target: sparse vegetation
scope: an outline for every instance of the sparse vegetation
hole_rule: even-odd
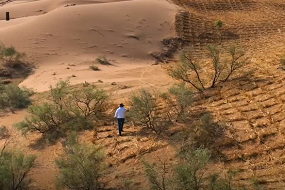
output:
[[[15,126],[24,133],[37,131],[41,133],[48,138],[55,138],[66,134],[67,131],[72,130],[91,129],[93,121],[104,113],[107,107],[107,103],[108,96],[105,91],[99,89],[95,86],[88,86],[79,90],[73,89],[72,90],[68,82],[62,81],[57,84],[55,88],[51,87],[50,91],[50,95],[52,100],[51,102],[46,102],[40,105],[34,105],[30,107],[28,111],[30,112],[31,116],[27,117],[24,121],[17,124]]]
[[[108,59],[104,56],[98,56],[100,57],[96,58],[96,61],[103,65],[112,65]]]
[[[160,160],[156,163],[150,163],[143,161],[144,166],[146,175],[150,183],[150,188],[153,190],[193,190],[201,190],[205,189],[218,190],[236,190],[241,189],[245,190],[250,188],[240,187],[232,182],[234,177],[239,171],[227,170],[225,177],[217,173],[212,174],[207,171],[207,166],[210,160],[210,150],[201,148],[193,149],[189,149],[184,149],[178,153],[178,160],[177,164],[171,164],[168,162]],[[252,187],[252,185],[249,186]]]
[[[60,173],[57,178],[57,182],[56,183],[57,189],[71,189],[94,190],[98,190],[102,188],[102,183],[100,180],[104,171],[105,166],[104,161],[104,154],[101,148],[92,144],[80,144],[75,135],[71,135],[65,145],[64,153],[60,158],[56,160],[56,164],[60,171]]]
[[[143,161],[143,163],[145,170],[146,175],[151,185],[151,189],[154,190],[165,190],[172,189],[171,179],[170,178],[169,174],[167,174],[169,169],[166,161],[164,160],[159,159],[159,163],[158,164],[154,163],[149,163],[145,161]]]
[[[100,71],[99,67],[94,65],[90,66],[90,70],[91,69],[94,71]]]
[[[130,115],[133,119],[135,123],[141,124],[145,126],[158,134],[167,129],[170,124],[174,122],[181,121],[185,120],[188,112],[193,100],[193,94],[190,88],[185,85],[184,83],[173,85],[167,92],[163,93],[152,93],[145,89],[141,89],[138,93],[134,94],[130,99],[131,108],[130,111]]]
[[[233,73],[244,66],[249,63],[248,58],[245,57],[245,52],[240,50],[233,46],[229,50],[230,55],[230,59],[225,61],[221,60],[220,56],[220,52],[218,48],[214,46],[208,46],[209,53],[212,60],[213,69],[214,73],[211,80],[211,85],[208,87],[214,88],[217,83],[227,81]],[[202,73],[200,70],[201,69],[199,64],[191,59],[191,57],[183,50],[180,55],[180,63],[173,67],[168,67],[168,74],[175,79],[188,83],[192,86],[197,90],[201,92],[206,89],[206,84],[210,82],[206,81],[203,81],[201,77]],[[224,79],[222,77],[225,75]]]

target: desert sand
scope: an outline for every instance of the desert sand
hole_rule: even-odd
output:
[[[154,62],[149,55],[150,52],[159,51],[162,47],[161,40],[174,35],[174,29],[173,24],[176,11],[176,6],[164,0],[135,0],[129,1],[107,0],[101,1],[97,0],[79,1],[55,1],[41,0],[39,1],[13,1],[0,7],[0,40],[7,46],[12,45],[16,47],[19,52],[26,52],[28,61],[35,63],[38,67],[33,75],[23,81],[21,85],[39,91],[44,91],[48,89],[49,85],[54,85],[59,79],[66,80],[72,75],[77,76],[71,79],[71,83],[94,82],[99,79],[104,81],[104,76],[106,76],[106,81],[111,82],[116,81],[115,76],[109,77],[110,73],[116,73],[117,76],[124,75],[124,80],[131,80],[138,77],[137,73],[133,76],[132,72],[126,73],[126,70],[149,66]],[[113,67],[99,66],[102,72],[92,72],[89,66],[95,63],[95,59],[99,56],[105,56],[114,65]],[[11,21],[5,22],[5,12],[10,11]],[[68,66],[71,70],[66,70]]]
[[[158,52],[164,48],[161,41],[166,38],[175,36],[175,15],[180,7],[166,0],[5,0],[0,0],[0,41],[7,46],[15,46],[17,50],[27,54],[26,60],[35,65],[34,73],[23,80],[20,85],[32,89],[37,92],[44,92],[61,80],[69,80],[73,85],[85,82],[93,82],[111,92],[115,103],[126,102],[129,95],[140,87],[154,87],[160,90],[165,89],[174,82],[166,73],[163,65],[152,65],[155,61],[149,53]],[[203,58],[208,55],[205,46],[216,41],[214,21],[220,19],[225,22],[222,32],[223,39],[222,48],[228,48],[233,42],[245,48],[252,64],[244,70],[253,70],[249,78],[233,80],[213,92],[214,96],[193,107],[193,116],[200,109],[212,113],[216,121],[222,122],[228,126],[229,137],[218,146],[226,162],[213,163],[213,170],[233,168],[241,171],[234,180],[242,182],[258,179],[265,189],[284,189],[284,163],[285,89],[284,71],[280,69],[280,55],[284,55],[285,31],[284,1],[280,0],[237,0],[233,1],[219,0],[192,0],[187,10],[192,17],[186,18],[186,30],[192,31],[189,39],[191,48],[189,50],[195,58]],[[136,178],[132,189],[145,189],[149,187],[139,160],[139,153],[149,149],[154,151],[146,155],[150,158],[160,155],[173,159],[175,151],[165,140],[157,140],[150,136],[138,136],[140,128],[127,124],[126,129],[127,135],[119,139],[114,135],[117,131],[115,125],[104,126],[100,129],[98,142],[112,148],[113,154],[110,159],[113,165],[113,171],[104,179],[110,182],[107,187],[123,190],[123,179]],[[39,135],[22,136],[12,125],[23,120],[28,113],[24,110],[17,110],[15,114],[1,112],[0,125],[7,126],[12,135],[11,146],[37,155],[36,164],[30,175],[33,180],[34,190],[55,190],[54,182],[57,172],[54,161],[62,152],[62,142],[47,146],[38,142]],[[104,55],[111,64],[104,66],[95,60]],[[83,132],[84,140],[90,142],[92,138],[92,131]],[[5,21],[5,14],[9,10],[11,21]],[[92,65],[100,67],[100,72],[89,69]],[[45,95],[35,95],[35,101],[39,101]]]
[[[161,40],[174,35],[174,17],[178,7],[164,0],[38,0],[16,1],[0,1],[4,5],[0,6],[0,41],[7,46],[13,45],[19,52],[25,52],[27,61],[35,65],[34,73],[21,82],[20,86],[24,86],[38,92],[43,92],[49,89],[50,85],[54,85],[60,80],[69,80],[73,85],[85,82],[92,82],[103,81],[103,86],[110,86],[107,88],[116,88],[113,93],[114,98],[124,99],[124,94],[128,94],[135,89],[145,86],[159,85],[163,87],[169,85],[169,79],[159,65],[153,66],[154,61],[148,53],[162,50]],[[61,143],[48,147],[42,147],[38,145],[33,145],[38,137],[32,135],[25,138],[19,132],[12,128],[13,124],[22,120],[27,115],[26,111],[20,111],[15,114],[8,114],[0,118],[0,124],[8,127],[13,136],[11,146],[18,148],[37,155],[36,166],[30,175],[34,181],[33,185],[35,189],[40,190],[55,189],[54,183],[56,172],[54,160],[61,152],[62,148]],[[96,57],[105,56],[112,65],[102,65],[96,62]],[[90,68],[91,64],[99,67],[101,71],[94,71]],[[10,12],[10,21],[5,21],[5,12]],[[111,86],[112,81],[116,83],[115,87]],[[128,88],[123,89],[124,85]]]

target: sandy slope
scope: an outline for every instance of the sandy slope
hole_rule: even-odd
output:
[[[68,79],[74,84],[86,81],[90,82],[103,81],[103,86],[113,92],[113,97],[119,101],[133,90],[145,86],[157,86],[164,87],[168,86],[171,80],[159,66],[152,66],[153,61],[148,54],[153,51],[159,51],[162,47],[160,40],[173,35],[174,31],[173,24],[176,7],[165,0],[134,0],[130,1],[114,0],[35,0],[13,1],[2,6],[0,1],[0,40],[7,46],[14,45],[18,50],[27,54],[27,60],[35,63],[37,67],[34,74],[23,81],[21,85],[39,91],[48,90],[49,86],[55,84],[61,79]],[[37,137],[30,134],[26,140],[12,125],[23,120],[27,112],[23,110],[13,114],[7,114],[0,118],[0,125],[6,125],[13,136],[11,147],[16,147],[37,155],[36,166],[31,175],[35,189],[40,190],[55,189],[54,184],[56,173],[54,160],[61,152],[61,143],[44,148],[32,146],[36,141]],[[95,62],[96,57],[104,55],[113,64],[109,66],[101,65]],[[5,11],[10,11],[11,17],[10,22],[5,22]],[[90,65],[97,65],[102,71],[94,71],[89,68]],[[76,4],[76,6],[64,7],[68,4]],[[109,85],[115,81],[117,85]]]
[[[91,65],[97,56],[104,55],[118,65],[117,70],[122,68],[122,63],[128,63],[135,64],[139,62],[148,64],[153,62],[144,62],[151,59],[148,53],[158,51],[162,48],[161,40],[174,34],[173,22],[177,7],[164,0],[137,0],[129,1],[107,0],[79,0],[75,1],[57,0],[55,1],[41,0],[39,1],[15,1],[6,4],[0,8],[0,41],[7,45],[13,45],[20,51],[27,53],[29,61],[36,63],[39,67],[35,74],[22,83],[27,87],[42,86],[50,81],[51,76],[42,77],[41,74],[50,70],[57,70],[51,72],[62,73],[63,80],[65,75],[71,76],[75,71],[66,72],[66,67],[60,67],[59,64],[72,64],[76,65],[76,75],[84,75],[85,79],[77,77],[77,82],[84,82],[86,78],[90,81],[98,80],[97,73],[87,72],[88,66],[80,67],[80,64],[89,62]],[[7,23],[4,19],[5,11],[10,11],[12,20]],[[41,91],[46,89],[37,87],[35,89]],[[68,4],[77,4],[73,6],[64,7]],[[42,71],[42,66],[50,68]],[[81,74],[77,73],[83,70]],[[111,69],[113,71],[117,69]]]

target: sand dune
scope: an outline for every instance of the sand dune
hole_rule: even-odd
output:
[[[49,85],[54,83],[52,73],[42,77],[42,73],[50,72],[59,74],[55,80],[64,79],[72,75],[75,71],[66,71],[66,67],[60,67],[59,64],[73,64],[77,66],[76,71],[83,71],[76,74],[85,78],[76,77],[75,83],[83,82],[87,77],[90,82],[98,80],[97,73],[92,72],[92,75],[86,76],[86,70],[89,66],[81,66],[82,63],[87,63],[93,64],[94,60],[99,56],[104,56],[109,59],[113,60],[113,64],[121,65],[120,69],[125,65],[127,70],[130,63],[136,64],[140,63],[149,65],[151,58],[148,54],[154,51],[160,51],[162,47],[161,40],[174,35],[173,20],[178,7],[164,0],[132,0],[128,1],[124,0],[47,0],[13,1],[0,6],[0,41],[7,45],[14,45],[19,51],[27,53],[27,60],[33,62],[39,67],[35,74],[29,77],[22,85],[33,88],[40,91],[47,89]],[[11,18],[10,22],[5,21],[5,14],[6,10],[10,12]],[[41,86],[41,88],[35,88],[35,86]],[[104,70],[108,72],[109,68]]]
[[[44,62],[52,57],[56,58],[66,56],[66,58],[82,56],[92,57],[103,54],[107,56],[127,56],[137,58],[147,58],[149,52],[158,51],[161,46],[160,40],[166,37],[173,35],[173,18],[176,11],[174,6],[165,1],[142,0],[132,1],[125,1],[109,3],[98,3],[101,2],[112,2],[110,1],[53,1],[56,3],[47,3],[51,1],[44,0],[42,1],[30,1],[23,3],[11,3],[0,7],[0,15],[5,15],[6,10],[10,10],[11,17],[22,17],[31,16],[18,22],[13,20],[7,22],[2,19],[0,23],[0,39],[4,44],[16,46],[19,50],[27,53],[35,62]],[[63,7],[63,5],[74,2],[76,6]],[[39,14],[38,10],[49,11],[47,14]],[[84,4],[90,2],[92,4]],[[79,2],[83,5],[78,5]]]

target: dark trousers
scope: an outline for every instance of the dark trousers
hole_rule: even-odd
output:
[[[122,132],[125,118],[118,118],[118,126],[119,134],[121,137],[121,132]]]

